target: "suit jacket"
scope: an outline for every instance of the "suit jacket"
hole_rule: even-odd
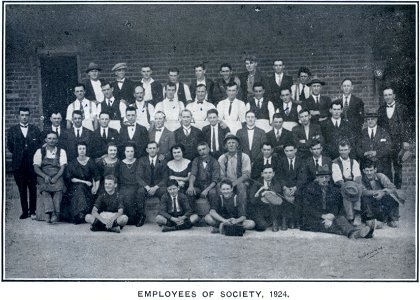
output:
[[[183,156],[183,157],[188,159],[192,161],[194,158],[198,156],[197,147],[199,143],[204,141],[204,137],[202,131],[199,129],[193,126],[191,126],[190,135],[186,136],[182,126],[181,127],[174,131],[176,144],[183,144],[185,148],[185,152]]]
[[[169,130],[165,127],[163,127],[163,130],[160,139],[158,143],[159,149],[159,154],[160,154],[164,155],[166,160],[170,160],[171,156],[170,150],[173,145],[175,145],[175,137],[174,132],[173,132]],[[149,138],[149,141],[155,141],[156,131],[155,127],[151,128],[148,134]]]
[[[255,181],[258,181],[253,183],[250,189],[249,196],[250,194],[250,202],[253,204],[267,205],[265,203],[261,201],[261,192],[258,197],[255,197],[256,192],[264,185],[264,179],[261,177]],[[269,190],[273,191],[279,194],[282,194],[282,186],[279,180],[275,177],[271,181]],[[255,207],[256,210],[259,207]]]
[[[266,88],[268,89],[268,94],[266,97],[271,100],[276,110],[279,107],[281,103],[280,94],[281,89],[286,88],[290,88],[293,84],[293,80],[292,76],[289,76],[283,73],[282,81],[281,82],[280,86],[278,85],[276,81],[275,74],[274,74],[267,79],[268,85]]]
[[[265,160],[262,153],[261,153],[252,161],[251,178],[255,180],[261,177],[261,172],[262,172],[264,168],[264,164]],[[271,160],[271,164],[276,174],[276,176],[280,176],[281,169],[280,168],[280,155],[276,153],[273,153],[272,156]]]
[[[371,150],[376,151],[377,167],[377,172],[382,173],[392,179],[391,166],[391,138],[388,132],[384,129],[378,126],[377,127],[376,133],[372,141],[368,134],[368,128],[363,129],[361,136],[358,143],[357,150],[359,161],[364,158],[364,153]]]
[[[239,76],[238,76],[240,80],[241,88],[243,95],[243,99],[240,100],[243,100],[246,104],[248,101],[248,99],[253,97],[253,94],[248,93],[247,86],[247,81],[249,73],[250,72],[246,72],[239,74]],[[267,85],[267,80],[266,76],[260,71],[258,69],[255,73],[254,78],[254,83],[258,82],[262,82],[266,87]]]
[[[154,168],[153,177],[154,181],[152,184],[152,172],[150,164],[149,156],[144,156],[139,159],[139,162],[137,172],[138,178],[138,182],[141,187],[149,186],[153,186],[157,185],[162,188],[166,187],[167,182],[168,178],[168,174],[167,161],[165,160],[160,161],[156,158],[156,165]]]
[[[312,155],[311,157],[307,158],[305,165],[304,163],[304,168],[305,184],[308,184],[313,181],[316,177],[316,173],[318,169],[319,166],[316,166]],[[330,171],[332,166],[332,161],[329,157],[322,155],[322,166],[328,165],[329,169]]]
[[[410,131],[411,131],[408,120],[409,120],[408,115],[407,108],[405,105],[396,102],[395,105],[394,113],[390,119],[388,119],[387,114],[387,105],[385,104],[381,105],[378,110],[378,125],[386,130],[390,135],[392,139],[393,147],[398,153],[401,148],[402,142],[410,142]]]
[[[331,119],[332,118],[328,118],[320,123],[321,127],[321,131],[325,141],[324,149],[323,153],[333,159],[337,158],[339,155],[338,149],[338,145],[340,140],[345,138],[349,140],[352,149],[355,149],[355,137],[351,127],[347,120],[341,119],[340,126],[337,128]],[[354,151],[351,151],[350,156],[355,159]]]
[[[136,146],[136,158],[138,158],[147,154],[146,150],[148,139],[144,137],[148,137],[148,133],[146,128],[143,126],[136,123],[135,128],[135,132],[133,138],[134,139],[130,139],[128,132],[128,126],[124,125],[121,128],[119,135],[120,151],[119,151],[121,155],[120,156],[122,159],[124,156],[124,145],[128,142],[134,142]]]
[[[302,209],[304,223],[301,229],[319,232],[325,231],[321,216],[324,214],[331,213],[336,217],[339,215],[341,208],[342,198],[340,190],[331,183],[326,187],[326,198],[325,196],[326,207],[327,208],[323,209],[322,196],[322,190],[320,185],[316,182],[313,182],[308,185],[303,194]]]
[[[169,220],[172,217],[173,209],[172,197],[168,194],[170,193],[166,193],[161,197],[160,202],[160,207],[159,214]],[[180,209],[182,214],[187,217],[191,216],[193,212],[190,206],[187,196],[182,193],[179,192],[177,198],[179,206]]]
[[[298,193],[304,184],[305,180],[304,173],[304,167],[305,161],[297,156],[296,156],[293,170],[289,170],[289,161],[286,156],[281,157],[279,165],[280,171],[280,175],[279,177],[281,186],[292,187],[297,186]]]
[[[85,98],[92,101],[96,101],[97,100],[96,97],[92,84],[90,79],[88,79],[83,82],[84,86],[85,84],[86,89],[85,94]],[[103,80],[98,79],[100,80],[99,81],[102,85]]]
[[[265,131],[257,127],[254,128],[254,132],[252,144],[252,148],[250,150],[249,145],[248,131],[247,127],[245,127],[237,131],[236,136],[239,138],[240,142],[240,146],[242,150],[242,152],[248,154],[251,160],[251,162],[260,154],[262,145],[266,140],[266,136]]]
[[[113,88],[113,94],[115,99],[118,100],[124,99],[129,104],[133,104],[135,101],[134,94],[134,90],[136,85],[135,82],[127,78],[125,78],[124,82],[121,89],[119,88],[117,80],[111,83],[111,87]]]
[[[274,152],[278,153],[281,156],[285,156],[283,148],[285,143],[293,141],[293,137],[292,132],[287,130],[283,128],[280,136],[278,140],[277,140],[274,129],[266,133],[266,137],[267,141],[268,142],[273,145],[274,148]]]
[[[224,139],[227,133],[231,132],[230,131],[229,126],[224,129],[218,123],[218,135],[217,139],[219,144],[219,150],[220,151],[210,152],[214,158],[218,159],[224,152]],[[208,144],[211,150],[211,125],[209,124],[202,128],[202,134],[203,132],[204,139]]]
[[[28,124],[28,131],[26,139],[23,135],[19,124],[10,128],[7,135],[7,146],[9,150],[12,154],[12,166],[14,171],[20,169],[21,166],[25,168],[30,167],[32,168],[33,162],[33,157],[37,149],[41,147],[42,143],[41,139],[40,130],[36,126]]]
[[[90,130],[84,127],[82,129],[82,133],[79,138],[77,138],[74,132],[74,128],[72,126],[72,128],[68,130],[67,150],[67,157],[69,162],[73,160],[77,157],[78,153],[77,152],[77,144],[80,142],[84,142],[88,145],[87,150],[87,156],[91,156],[93,151],[92,146],[93,146],[93,142],[92,138],[93,132]]]
[[[350,125],[357,133],[357,136],[361,132],[364,121],[364,102],[359,98],[351,94],[349,106],[346,114],[343,111],[343,116],[344,120],[346,115]],[[342,101],[342,94],[338,100]]]
[[[107,154],[107,144],[111,142],[115,142],[118,146],[119,142],[119,135],[118,131],[112,128],[108,128],[108,134],[106,139],[105,140],[102,136],[102,128],[100,127],[94,131],[92,135],[92,157],[95,158],[101,157],[102,155]]]
[[[323,138],[320,126],[315,124],[309,124],[309,135],[308,133],[309,138],[307,140],[306,135],[304,130],[304,126],[302,125],[295,126],[292,130],[294,142],[298,149],[298,156],[305,158],[309,157],[311,154],[309,149],[311,144],[312,140],[320,140],[321,144],[324,145],[324,138]],[[304,143],[299,142],[303,139]]]
[[[236,76],[232,76],[229,81],[229,83],[226,83],[223,78],[217,78],[214,83],[214,89],[213,93],[214,97],[214,101],[213,104],[216,105],[221,101],[227,98],[228,98],[226,91],[227,89],[228,84],[233,83],[237,83],[238,87],[238,92],[236,98],[242,100],[244,99],[243,96],[242,90],[240,84],[240,79]]]
[[[206,83],[207,97],[208,102],[215,104],[214,93],[214,81],[206,77],[205,80]],[[194,102],[196,95],[196,89],[197,81],[195,80],[193,80],[190,85],[189,87],[192,99]]]
[[[307,109],[312,110],[319,111],[321,115],[313,116],[312,115],[311,122],[315,124],[319,124],[319,118],[323,118],[331,116],[329,111],[331,103],[331,99],[330,97],[321,95],[319,99],[319,103],[315,103],[315,99],[313,95],[306,99],[304,106],[305,105]]]

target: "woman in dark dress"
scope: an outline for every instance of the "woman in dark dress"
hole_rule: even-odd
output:
[[[189,177],[190,179],[191,165],[191,161],[183,157],[183,154],[185,150],[184,146],[182,144],[178,144],[171,147],[171,154],[173,159],[167,163],[168,168],[169,180],[176,180],[178,183],[181,192],[185,192],[188,187]]]
[[[85,142],[80,142],[77,146],[78,157],[69,163],[67,171],[67,176],[71,183],[69,189],[69,193],[68,195],[70,203],[69,207],[70,217],[75,225],[84,222],[85,215],[91,211],[93,206],[93,196],[96,194],[99,187],[99,175],[97,167],[93,160],[86,156],[86,152],[87,146]]]
[[[116,174],[118,179],[118,190],[121,197],[124,201],[124,212],[128,217],[128,225],[137,225],[141,218],[144,217],[144,202],[143,205],[138,197],[138,193],[139,185],[137,179],[137,175],[138,161],[135,157],[135,144],[129,143],[124,146],[124,153],[125,157],[118,165]]]
[[[98,171],[100,175],[100,181],[99,188],[97,194],[98,196],[105,192],[104,187],[104,178],[109,175],[114,175],[112,176],[116,177],[117,168],[120,162],[117,156],[118,152],[118,149],[116,144],[112,142],[110,142],[107,146],[107,155],[96,160],[96,164],[98,168]]]

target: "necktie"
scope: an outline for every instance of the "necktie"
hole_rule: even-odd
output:
[[[112,101],[110,99],[108,102],[109,107],[110,106],[112,106]]]
[[[154,185],[154,170],[155,168],[154,161],[152,158],[150,165],[151,171],[151,175],[150,180],[151,178],[151,184]]]
[[[370,135],[370,138],[373,142],[374,136],[374,132],[372,128]]]
[[[77,129],[77,132],[76,137],[79,138],[80,138],[80,129]]]
[[[289,105],[287,103],[286,109],[284,110],[286,115],[288,116],[290,111],[289,109]]]
[[[335,127],[338,128],[339,128],[338,121],[335,122]]]
[[[305,95],[304,90],[305,86],[303,84],[302,88],[299,98],[300,101],[304,101],[305,99]]]
[[[102,136],[105,140],[106,138],[106,131],[107,130],[103,129],[103,134]]]
[[[265,157],[265,161],[264,165],[268,165],[269,163],[268,159],[266,158]]]
[[[293,165],[293,159],[289,159],[289,171],[293,171],[294,170]]]
[[[189,130],[185,128],[184,131],[186,136],[188,137],[189,135]]]
[[[263,108],[262,107],[262,100],[259,100],[259,109]]]
[[[212,136],[211,151],[213,152],[217,151],[216,146],[216,138],[215,129],[216,128],[212,127]]]
[[[277,141],[278,141],[280,137],[280,133],[279,130],[276,130],[276,137]]]
[[[83,108],[82,101],[79,101],[79,110],[83,111]]]
[[[325,211],[326,207],[326,188],[324,187],[322,187],[322,202],[323,208]]]
[[[176,204],[176,197],[172,197],[173,205],[173,211],[176,212],[178,211],[178,208]]]
[[[231,115],[232,107],[232,105],[233,101],[230,101],[229,107],[228,114]]]
[[[348,101],[348,96],[345,96],[344,109],[344,115],[347,120],[347,112],[349,104]]]
[[[154,164],[154,160],[152,158],[150,165],[151,169],[153,170],[155,166]]]
[[[316,159],[315,162],[315,166],[318,167],[319,165],[319,159]]]
[[[320,103],[319,102],[319,96],[314,97],[316,98],[316,104]]]

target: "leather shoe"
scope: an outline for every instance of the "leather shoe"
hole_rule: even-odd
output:
[[[367,226],[363,226],[355,230],[351,233],[350,232],[349,238],[352,239],[367,238],[367,237],[371,231],[371,227]],[[372,230],[372,234],[373,236],[373,232]]]
[[[277,220],[274,220],[272,226],[272,231],[274,232],[278,232],[279,230],[279,225]]]
[[[113,227],[107,230],[110,232],[120,233],[120,227],[118,226],[114,226],[116,227]]]
[[[24,213],[22,213],[19,218],[19,219],[23,220],[21,219],[25,219],[29,217],[29,215]]]
[[[139,220],[136,225],[136,227],[140,227],[144,225],[145,221],[145,216],[141,216]]]
[[[286,218],[283,218],[282,221],[281,229],[282,231],[286,231],[288,229],[287,225],[287,221]]]
[[[397,228],[398,226],[398,221],[390,221],[386,224],[390,227],[393,228]]]

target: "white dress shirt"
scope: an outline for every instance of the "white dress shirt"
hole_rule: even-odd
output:
[[[186,109],[191,110],[194,121],[205,121],[207,118],[207,111],[211,109],[216,109],[216,107],[211,103],[205,100],[201,103],[199,103],[196,99],[194,102],[190,103],[186,106]]]
[[[247,127],[248,139],[249,143],[249,147],[250,151],[252,149],[253,139],[254,134],[255,130],[255,126],[252,128]]]
[[[175,99],[171,100],[167,98],[164,99],[164,100],[156,104],[155,111],[155,112],[160,111],[164,112],[167,121],[179,121],[180,114],[183,109],[185,108],[184,103]]]
[[[220,120],[237,121],[244,122],[245,120],[246,106],[244,102],[236,98],[232,101],[232,108],[230,116],[229,113],[230,100],[228,99],[223,100],[218,103],[217,108],[219,115]]]
[[[372,128],[368,127],[368,132],[369,138],[375,137],[376,136],[377,126],[376,126]],[[372,135],[373,133],[373,137]]]
[[[350,157],[346,160],[343,160],[340,156],[339,160],[340,159],[343,165],[343,172],[341,172],[339,165],[335,163],[332,164],[332,178],[335,184],[337,181],[341,181],[345,179],[343,178],[351,178],[353,172],[353,180],[357,177],[361,176],[360,167],[357,161],[353,159],[353,168],[351,169]]]
[[[76,100],[69,104],[67,108],[66,116],[66,120],[70,121],[71,123],[72,119],[72,114],[74,110],[82,110],[84,113],[84,120],[82,121],[82,125],[87,128],[91,130],[94,130],[93,126],[93,122],[97,115],[98,117],[96,104],[94,102],[84,98],[81,102],[78,100]],[[79,108],[81,104],[82,108]]]
[[[160,131],[156,130],[155,133],[155,140],[158,144],[159,143],[162,133],[164,129],[164,127],[162,127],[158,129],[161,129]],[[159,128],[155,128],[157,129]]]
[[[95,81],[91,80],[90,81],[92,86],[95,94],[95,97],[98,102],[102,102],[104,99],[104,95],[102,91],[101,84],[102,83],[98,80]],[[92,100],[94,100],[93,98]]]
[[[151,84],[155,81],[151,78],[147,83],[143,78],[141,81],[142,85],[144,89],[144,101],[149,101],[153,99]]]
[[[394,113],[395,109],[395,100],[392,104],[388,105],[387,104],[386,111],[388,119],[391,119]]]
[[[22,133],[25,138],[27,137],[28,129],[29,124],[23,125],[25,124],[20,123],[20,129]]]
[[[279,74],[275,73],[275,80],[278,86],[280,86],[282,81],[283,75],[283,73]]]

